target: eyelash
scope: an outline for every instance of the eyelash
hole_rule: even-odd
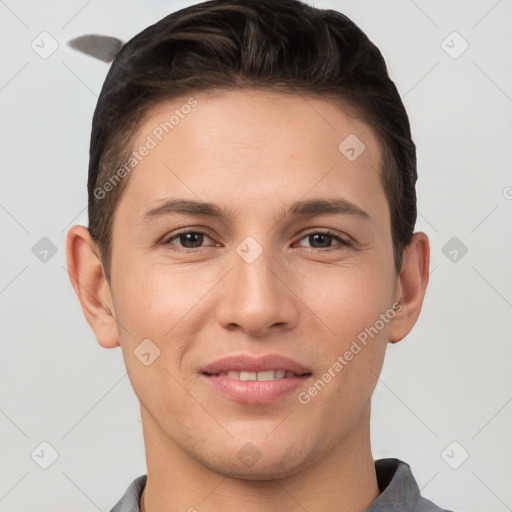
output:
[[[316,230],[305,233],[299,241],[300,241],[309,236],[316,234],[326,235],[331,237],[338,242],[341,247],[328,248],[324,249],[320,248],[311,248],[312,251],[329,252],[346,248],[352,246],[349,242],[338,235],[332,230],[327,229],[325,230]],[[172,246],[171,241],[177,238],[181,235],[188,234],[200,234],[212,239],[208,234],[208,233],[199,229],[191,229],[187,228],[175,233],[170,237],[163,241],[163,245]],[[200,247],[196,248],[171,248],[178,252],[195,252],[204,247]]]

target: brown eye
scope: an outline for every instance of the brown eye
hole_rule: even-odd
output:
[[[194,249],[202,247],[205,239],[211,240],[211,238],[205,233],[201,231],[196,231],[188,230],[190,231],[185,231],[175,234],[169,238],[164,242],[164,245],[175,245],[184,249]],[[173,242],[177,241],[178,243]]]
[[[346,246],[350,246],[348,242],[339,236],[329,231],[315,231],[317,232],[312,232],[303,237],[301,240],[307,240],[311,248],[316,249],[330,249],[337,246],[345,247]],[[338,242],[334,244],[333,246],[333,242]]]

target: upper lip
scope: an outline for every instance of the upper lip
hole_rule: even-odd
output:
[[[230,371],[245,371],[256,372],[270,370],[280,370],[291,371],[298,375],[306,374],[311,372],[296,361],[288,357],[276,354],[269,354],[256,357],[245,354],[235,354],[217,360],[201,368],[203,373],[214,374]]]

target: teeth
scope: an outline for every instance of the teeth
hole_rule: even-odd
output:
[[[243,381],[267,381],[293,377],[296,375],[291,371],[280,370],[270,370],[257,372],[243,371],[235,371],[219,372],[216,376],[227,376],[227,377]]]
[[[243,371],[239,373],[239,379],[243,381],[253,381],[257,380],[257,374],[258,373],[254,372]]]
[[[286,374],[286,371],[284,370],[276,370],[275,375],[275,377],[276,379],[285,378]],[[292,374],[293,376],[293,371]]]
[[[256,374],[256,379],[254,380],[263,381],[268,381],[273,380],[277,378],[282,378],[277,375],[278,371],[269,370],[267,371],[261,371]]]

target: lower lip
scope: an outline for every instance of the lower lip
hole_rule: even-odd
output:
[[[301,387],[311,376],[310,374],[302,376],[291,377],[266,381],[243,381],[225,376],[218,376],[202,374],[202,377],[219,393],[239,403],[256,404],[269,404],[277,401]]]

